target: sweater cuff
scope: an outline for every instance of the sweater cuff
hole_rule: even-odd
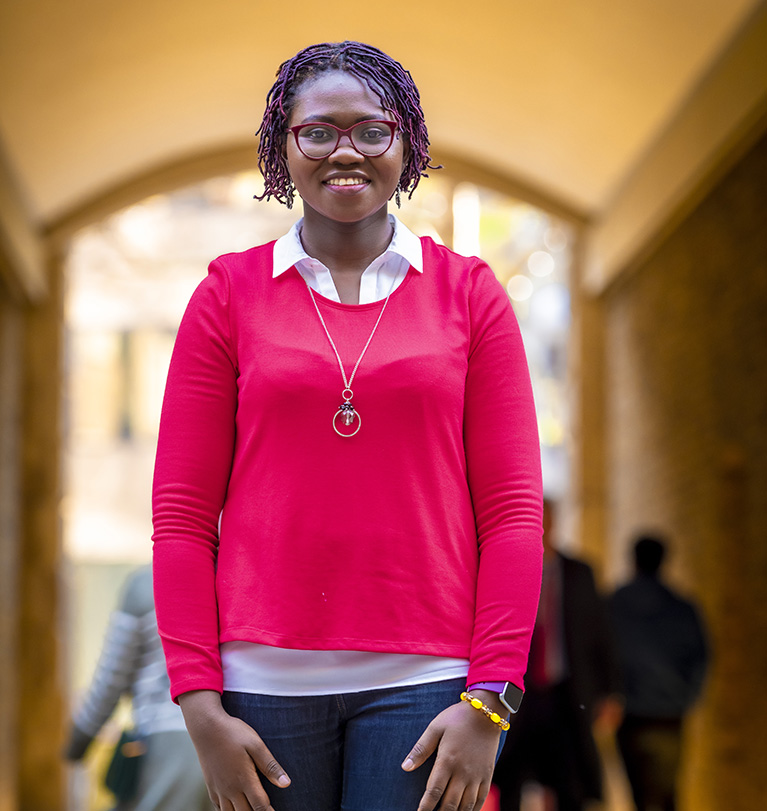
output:
[[[70,737],[64,752],[64,757],[68,760],[76,761],[82,759],[94,737],[73,724],[70,733]]]

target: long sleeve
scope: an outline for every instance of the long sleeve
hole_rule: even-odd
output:
[[[118,610],[111,614],[100,657],[90,685],[73,720],[73,726],[67,755],[72,759],[80,759],[91,742],[112,714],[120,698],[131,690],[138,661],[141,642],[141,619],[131,614]]]
[[[508,298],[486,265],[474,272],[471,298],[472,337],[466,386],[464,437],[470,490],[476,519],[480,557],[469,682],[508,680],[522,687],[540,591],[542,563],[542,488],[538,431],[529,374],[520,331]]]
[[[589,570],[590,589],[593,595],[593,611],[591,617],[584,617],[583,620],[589,622],[593,642],[592,646],[593,668],[596,675],[596,697],[601,698],[622,693],[623,689],[622,677],[618,659],[617,647],[608,614],[606,602],[597,589],[592,572]]]
[[[689,688],[688,699],[688,705],[691,706],[699,697],[704,685],[708,664],[709,654],[705,628],[700,612],[694,604],[688,602],[690,621],[689,644],[690,649],[688,681]]]
[[[566,653],[572,685],[579,702],[590,710],[597,700],[623,692],[617,649],[605,602],[597,588],[592,568],[584,562],[560,555],[563,577],[563,592],[562,607]]]
[[[209,274],[192,297],[179,330],[169,372],[160,427],[153,489],[155,602],[159,629],[175,695],[194,689],[222,689],[218,634],[218,613],[215,584],[219,518],[224,502],[234,449],[237,399],[237,369],[231,346],[229,318],[229,291],[227,275],[213,262]]]

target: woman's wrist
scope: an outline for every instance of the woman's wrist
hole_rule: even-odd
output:
[[[192,733],[195,727],[217,720],[226,713],[222,706],[220,693],[212,690],[189,691],[178,696],[178,701],[188,730]]]
[[[503,719],[508,719],[510,713],[500,700],[499,692],[479,688],[470,690],[471,695],[479,699],[492,710],[500,715]]]
[[[473,693],[478,690],[487,690],[498,694],[501,702],[506,709],[512,714],[518,713],[524,695],[524,690],[518,687],[513,683],[508,681],[504,682],[489,682],[476,682],[469,685],[466,690]]]

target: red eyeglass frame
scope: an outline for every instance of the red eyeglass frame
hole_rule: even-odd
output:
[[[308,122],[287,128],[294,136],[297,147],[303,156],[311,160],[323,160],[330,157],[338,148],[343,136],[347,136],[353,149],[365,158],[373,158],[382,156],[390,149],[394,141],[398,126],[397,122],[383,119],[368,119],[357,123],[350,127],[345,129],[340,128],[328,122]],[[338,136],[335,146],[327,155],[316,157],[309,155],[301,148],[298,136],[298,132],[306,127],[312,126],[329,127],[337,132]],[[367,155],[358,148],[351,137],[351,131],[363,124],[382,124],[389,128],[391,136],[386,149],[374,155]]]

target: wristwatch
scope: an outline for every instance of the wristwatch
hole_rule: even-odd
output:
[[[469,691],[476,689],[482,689],[498,693],[501,703],[513,714],[517,713],[520,707],[524,691],[511,682],[483,682],[481,683],[475,683],[469,686]]]

